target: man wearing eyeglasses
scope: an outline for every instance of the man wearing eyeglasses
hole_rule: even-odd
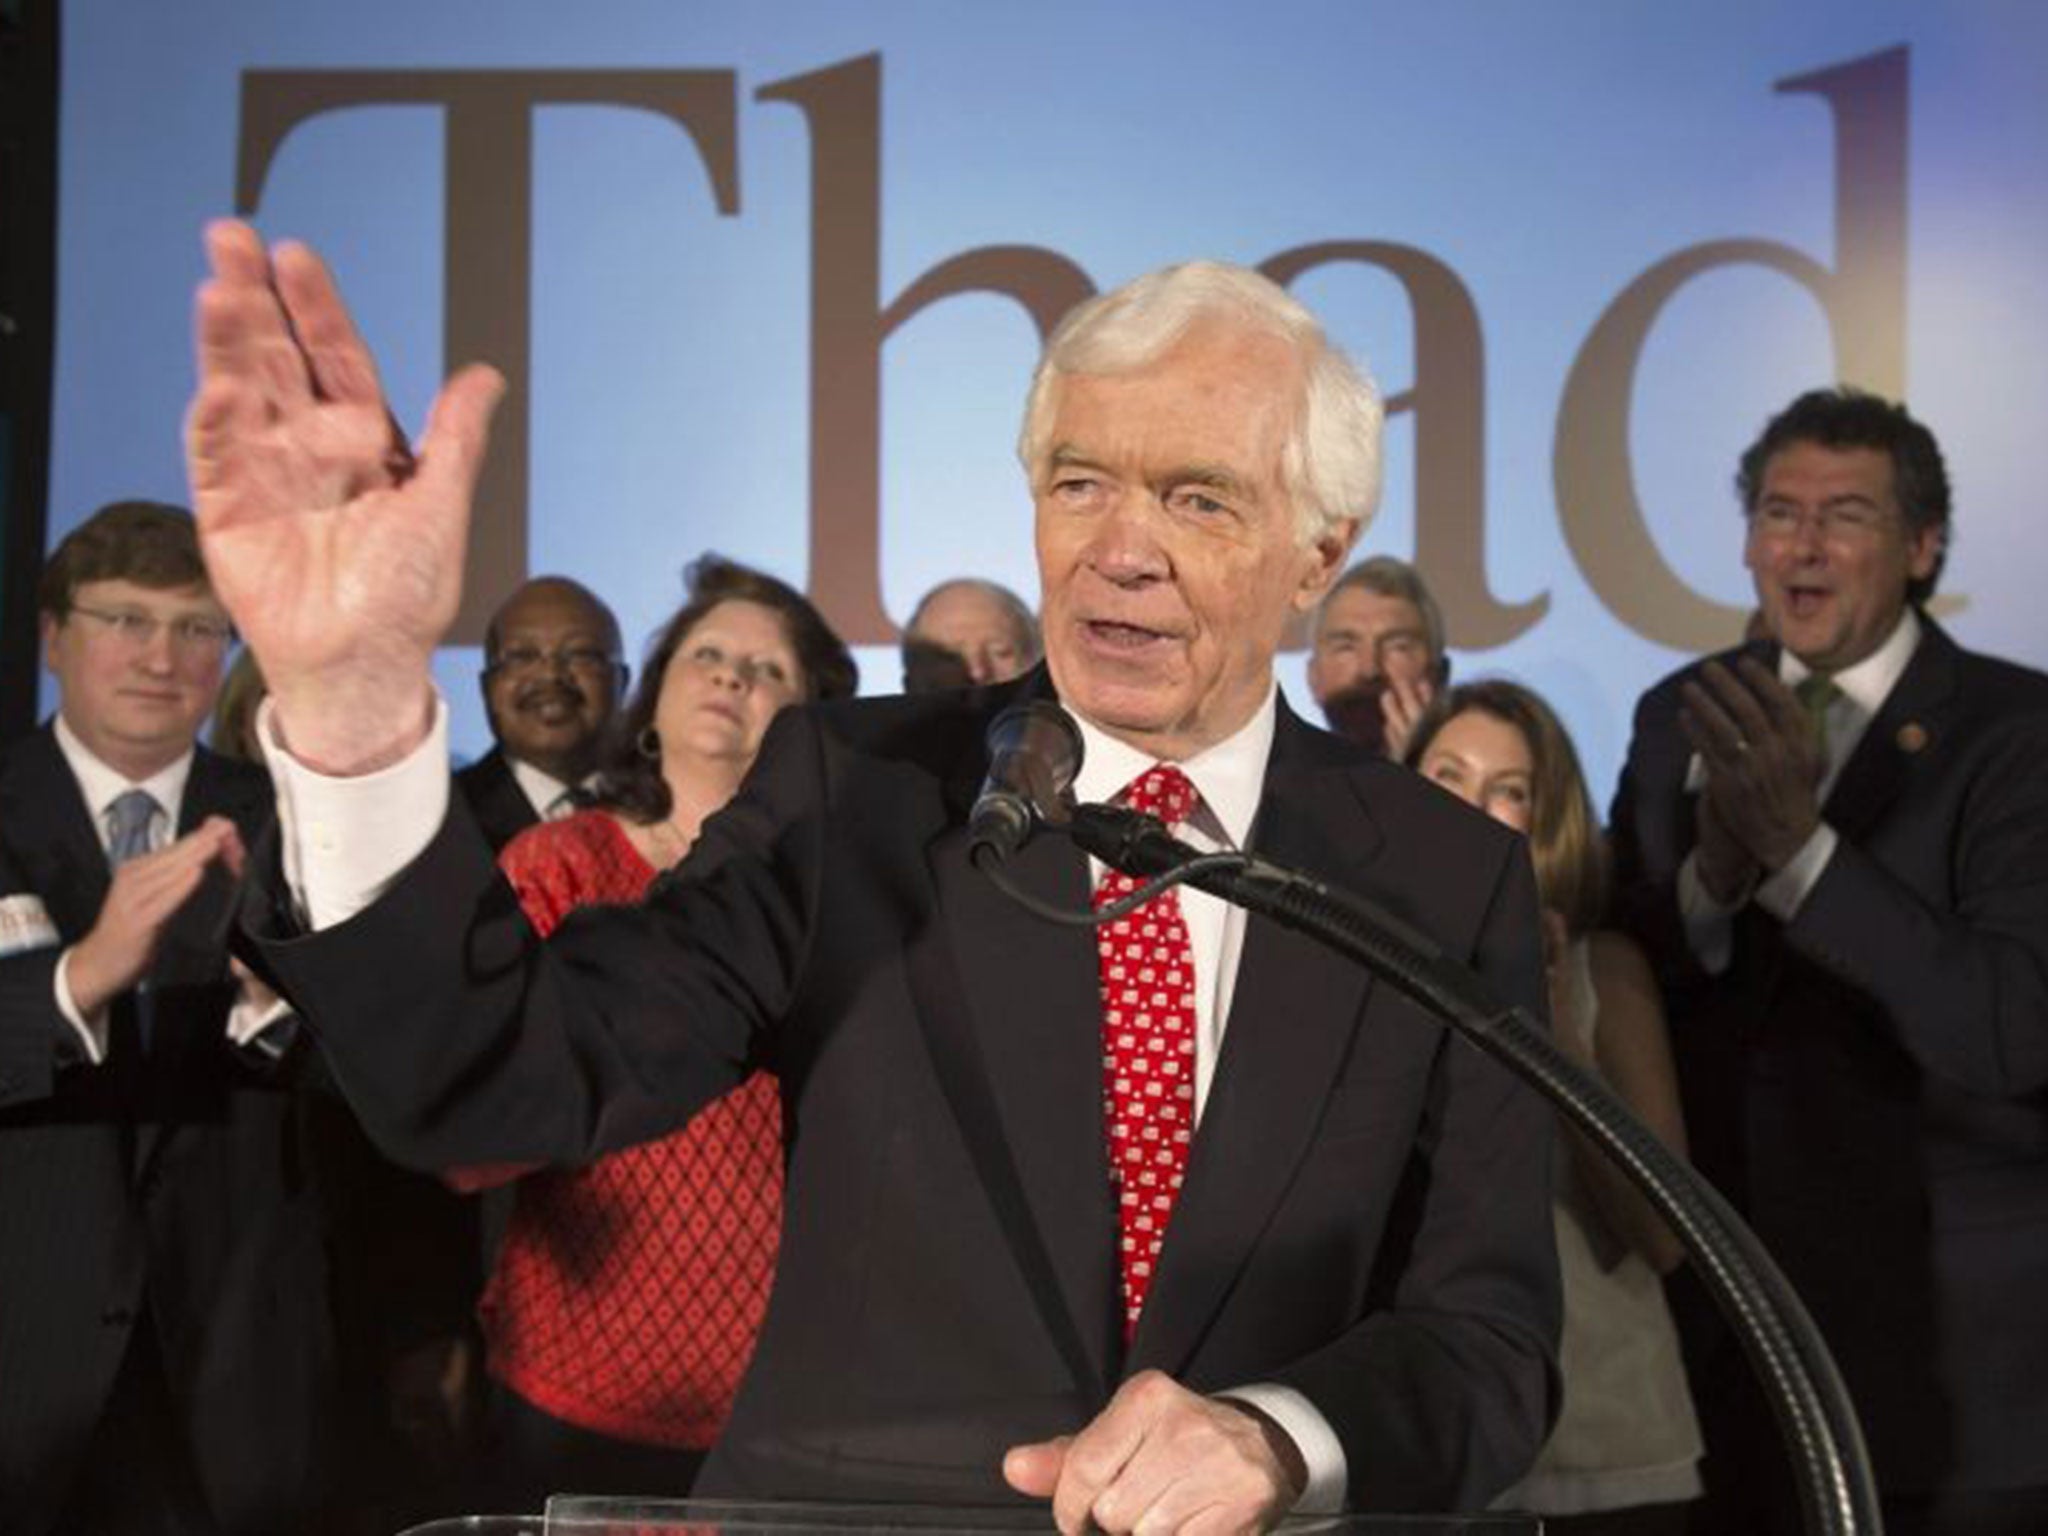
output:
[[[340,296],[314,253],[224,221],[211,227],[187,455],[218,580],[274,685],[258,730],[294,809],[280,835],[296,865],[245,932],[309,1006],[321,1043],[389,1148],[422,1164],[590,1158],[670,1130],[761,1062],[776,1069],[790,1128],[777,1281],[743,1388],[697,1487],[706,1497],[977,1505],[1030,1500],[1065,1533],[1263,1530],[1288,1512],[1478,1508],[1532,1460],[1554,1408],[1556,1299],[1546,1106],[1387,988],[1279,926],[1178,900],[1096,934],[1031,918],[975,868],[967,823],[996,709],[1055,691],[1088,742],[1075,793],[1156,812],[1207,848],[1245,847],[1382,899],[1507,998],[1541,1009],[1540,935],[1527,851],[1504,828],[1300,722],[1281,702],[1271,663],[1283,630],[1323,595],[1376,501],[1381,410],[1376,393],[1297,302],[1260,273],[1207,261],[1156,271],[1081,305],[1057,328],[1034,379],[1020,451],[1031,488],[1048,666],[996,694],[950,693],[782,711],[741,791],[641,906],[576,912],[542,948],[517,913],[441,766],[445,725],[425,664],[458,603],[461,540],[499,378],[466,368],[441,393],[416,454],[402,448]],[[1073,844],[1045,836],[1009,868],[1034,902],[1080,908],[1120,892]],[[356,829],[354,867],[324,858],[338,825]],[[263,571],[293,573],[289,611]]]
[[[1743,458],[1737,480],[1747,521],[1745,557],[1770,640],[1678,672],[1643,697],[1612,818],[1623,914],[1655,955],[1671,1018],[1690,1141],[1702,1169],[1748,1216],[1806,1300],[1858,1403],[1892,1531],[2032,1532],[2048,1527],[2048,1337],[2039,1298],[2048,1250],[2048,676],[1964,650],[1924,613],[1950,542],[1950,485],[1935,437],[1900,406],[1848,389],[1809,392],[1772,420]],[[1777,1530],[1796,1526],[1766,1415],[1725,1332],[1695,1315],[1687,1352],[1707,1436],[1711,1529]]]
[[[499,607],[487,629],[481,686],[496,746],[456,776],[456,782],[494,850],[500,849],[523,829],[571,810],[588,784],[625,681],[618,624],[610,609],[582,585],[562,576],[540,576],[525,582]]]
[[[99,510],[61,543],[43,570],[38,594],[45,659],[60,694],[53,720],[0,755],[0,1510],[9,1532],[279,1531],[318,1507],[332,1357],[322,1240],[306,1190],[290,1064],[276,1059],[272,1013],[231,974],[225,946],[234,877],[271,804],[266,775],[194,744],[220,685],[230,626],[210,588],[187,512],[148,502],[121,502]]]

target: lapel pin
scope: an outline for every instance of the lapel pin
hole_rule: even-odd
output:
[[[1909,722],[1900,727],[1896,736],[1896,743],[1901,750],[1908,754],[1916,754],[1925,748],[1929,740],[1928,731],[1917,722]]]

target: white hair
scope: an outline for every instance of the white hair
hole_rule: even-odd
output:
[[[1059,382],[1067,374],[1113,374],[1134,371],[1154,362],[1200,322],[1214,319],[1272,334],[1292,347],[1303,364],[1305,384],[1302,408],[1282,447],[1281,476],[1297,518],[1297,538],[1307,546],[1354,518],[1362,531],[1378,507],[1383,404],[1373,383],[1328,338],[1314,316],[1280,286],[1251,269],[1210,261],[1197,261],[1160,269],[1079,305],[1065,317],[1048,342],[1033,378],[1018,444],[1019,457],[1034,483],[1049,453]]]

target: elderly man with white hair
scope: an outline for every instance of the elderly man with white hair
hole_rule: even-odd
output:
[[[482,840],[446,789],[444,723],[427,664],[456,607],[468,499],[500,381],[479,367],[451,379],[415,452],[393,439],[371,361],[317,258],[228,224],[212,231],[188,449],[210,565],[274,690],[263,728],[281,788],[286,894],[252,906],[264,961],[302,1002],[373,1135],[423,1165],[587,1157],[668,1131],[759,1063],[779,1073],[791,1133],[781,1269],[749,1379],[697,1491],[729,1497],[959,1503],[1045,1498],[1063,1531],[1258,1529],[1290,1510],[1478,1507],[1529,1463],[1553,1414],[1557,1290],[1548,1216],[1550,1121],[1544,1105],[1386,986],[1292,933],[1183,891],[1097,932],[1039,921],[970,865],[967,826],[992,713],[1017,698],[1058,697],[1086,739],[1078,794],[1153,811],[1198,847],[1241,846],[1375,897],[1477,968],[1504,998],[1541,1010],[1542,964],[1533,879],[1520,841],[1411,776],[1300,722],[1278,695],[1272,662],[1286,626],[1327,591],[1378,495],[1378,399],[1304,309],[1256,273],[1205,262],[1161,271],[1081,306],[1053,336],[1032,388],[1020,447],[1035,499],[1046,664],[1004,688],[786,710],[741,793],[644,907],[579,916],[542,945],[503,894]],[[1130,887],[1050,835],[1011,859],[1011,880],[1048,902],[1079,909]]]

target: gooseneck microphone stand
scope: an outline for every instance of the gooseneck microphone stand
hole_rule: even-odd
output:
[[[975,862],[1004,892],[1043,918],[1082,926],[1110,920],[1148,901],[1172,884],[1187,883],[1295,929],[1366,966],[1543,1094],[1619,1166],[1673,1228],[1738,1337],[1771,1402],[1795,1472],[1807,1536],[1880,1536],[1881,1518],[1861,1430],[1833,1361],[1792,1288],[1754,1235],[1719,1195],[1643,1126],[1602,1084],[1559,1051],[1542,1025],[1496,999],[1468,967],[1443,953],[1429,938],[1365,899],[1242,853],[1202,854],[1171,837],[1156,819],[1116,807],[1039,802],[1039,819],[1112,868],[1152,883],[1099,913],[1083,914],[1048,908],[1005,879],[998,850],[981,849]]]

